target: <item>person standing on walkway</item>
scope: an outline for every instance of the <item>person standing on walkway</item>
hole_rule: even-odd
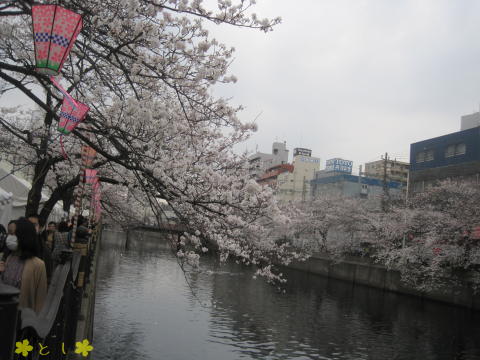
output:
[[[53,266],[52,255],[46,244],[46,240],[47,236],[46,231],[42,231],[42,227],[39,221],[39,216],[35,214],[36,215],[29,215],[28,219],[35,227],[38,237],[39,255],[40,259],[44,261],[47,273],[47,278],[49,282],[53,271]]]
[[[3,248],[3,253],[1,258],[0,261],[5,261],[12,251],[16,251],[18,242],[15,233],[16,228],[16,224],[15,220],[11,220],[8,224],[7,229],[7,235],[5,241],[5,245]]]
[[[48,249],[52,252],[53,252],[55,244],[54,239],[54,235],[56,231],[57,224],[54,222],[52,221],[48,223],[48,226],[46,232],[46,245]]]
[[[21,218],[16,221],[16,235],[18,243],[17,249],[10,254],[5,262],[0,262],[1,279],[4,283],[20,289],[19,308],[31,308],[38,314],[44,305],[47,292],[47,276],[44,262],[39,257],[38,237],[34,225],[25,218]]]
[[[76,238],[75,242],[84,244],[88,243],[91,231],[87,228],[88,219],[81,215],[78,217],[77,225]]]
[[[58,224],[58,230],[54,234],[54,241],[55,245],[54,250],[52,255],[55,267],[61,260],[61,255],[63,250],[71,249],[70,239],[72,234],[69,234],[69,224],[65,221],[63,221]]]

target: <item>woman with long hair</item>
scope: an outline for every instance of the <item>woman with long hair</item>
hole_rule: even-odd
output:
[[[47,279],[45,265],[43,261],[39,258],[40,253],[36,230],[34,225],[25,218],[19,218],[16,222],[15,234],[18,242],[16,250],[9,255],[5,262],[0,263],[0,268],[4,269],[0,279],[6,284],[16,287],[20,289],[19,308],[31,308],[37,313],[42,309],[45,299],[47,291]]]

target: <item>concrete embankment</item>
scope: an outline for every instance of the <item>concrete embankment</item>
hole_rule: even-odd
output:
[[[341,261],[334,261],[326,255],[315,255],[306,261],[292,263],[287,267],[327,277],[337,279],[390,291],[416,296],[430,300],[434,300],[478,310],[480,310],[480,293],[475,294],[472,285],[467,279],[450,283],[452,284],[439,289],[427,292],[421,292],[401,281],[401,276],[399,271],[389,270],[384,266],[372,263],[370,260],[361,258],[349,257]]]

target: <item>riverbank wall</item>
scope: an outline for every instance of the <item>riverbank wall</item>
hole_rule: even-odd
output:
[[[451,285],[427,292],[418,290],[401,281],[401,275],[399,271],[393,270],[389,270],[384,266],[374,263],[369,259],[353,257],[348,257],[340,261],[334,260],[327,255],[319,254],[313,256],[304,262],[294,262],[287,267],[318,275],[385,290],[418,297],[430,300],[439,301],[480,311],[480,293],[475,293],[471,282],[466,279],[461,281],[451,282]]]

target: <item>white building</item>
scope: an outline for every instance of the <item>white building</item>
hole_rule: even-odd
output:
[[[394,181],[401,182],[405,186],[407,185],[409,169],[410,164],[406,162],[397,161],[397,160],[388,159],[386,160],[379,160],[367,163],[365,163],[365,175],[372,178],[383,179],[385,172],[387,177],[388,181]]]
[[[459,130],[465,130],[476,127],[480,126],[480,112],[476,112],[468,115],[461,116],[461,129]]]
[[[277,165],[284,164],[288,164],[288,154],[289,150],[286,149],[286,142],[274,142],[272,145],[272,153],[270,154],[258,152],[254,154],[249,157],[249,166],[250,176],[255,179],[258,179],[267,169]]]
[[[314,173],[320,169],[320,158],[302,155],[295,155],[293,161],[293,172],[287,172],[278,175],[278,189],[277,196],[280,201],[307,200],[310,196],[310,181],[314,179]]]

